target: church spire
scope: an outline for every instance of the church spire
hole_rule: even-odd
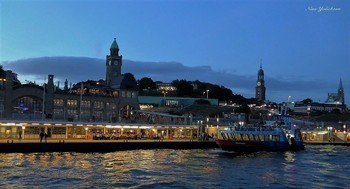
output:
[[[342,79],[340,77],[340,80],[338,90],[343,90],[343,88]]]

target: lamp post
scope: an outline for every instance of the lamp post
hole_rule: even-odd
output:
[[[89,128],[85,127],[85,138],[88,139],[88,129]]]
[[[333,128],[331,127],[327,127],[327,128],[329,132],[329,142],[331,142],[331,132]]]
[[[220,137],[219,136],[219,117],[217,117],[217,131],[216,138]]]
[[[206,97],[208,100],[208,95],[210,90],[208,88],[206,91]]]
[[[201,119],[200,121],[200,136],[202,141],[203,139],[203,130],[202,125],[203,121]]]
[[[206,132],[208,135],[209,127],[209,118],[208,116],[206,120],[207,122],[206,128]]]
[[[198,119],[197,123],[198,125],[197,138],[198,139],[199,139],[200,133],[200,121]]]
[[[346,126],[344,123],[343,127],[344,129],[343,128],[344,139],[345,144],[347,141]]]
[[[169,92],[165,91],[162,91],[162,92],[164,96],[163,95],[164,104],[164,108],[166,106],[165,95]]]
[[[21,133],[20,139],[24,138],[23,139],[26,137],[24,136],[26,127],[24,126],[22,126],[22,131],[20,131]]]

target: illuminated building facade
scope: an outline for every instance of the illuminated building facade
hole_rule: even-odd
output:
[[[34,83],[26,84],[20,84],[12,71],[3,71],[0,82],[0,119],[31,120],[75,121],[104,122],[117,122],[123,119],[128,119],[131,115],[133,110],[139,110],[138,95],[138,89],[136,79],[130,74],[122,74],[122,57],[119,53],[119,47],[115,39],[110,48],[110,54],[106,56],[106,79],[97,81],[90,80],[69,86],[66,80],[63,90],[54,85],[54,75],[48,75],[48,79],[44,86],[40,86]]]

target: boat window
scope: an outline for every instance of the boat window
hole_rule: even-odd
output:
[[[258,135],[258,137],[260,141],[264,141],[264,136],[262,135]]]
[[[226,140],[226,138],[225,133],[221,133],[223,139]]]
[[[230,135],[231,139],[235,141],[236,140],[235,135],[231,133]]]
[[[235,135],[238,141],[239,139],[239,141],[243,140],[241,134],[235,134]]]
[[[259,135],[254,135],[255,142],[256,141],[260,141]]]
[[[227,133],[226,134],[228,140],[232,140],[231,134]]]
[[[269,135],[264,135],[264,141],[269,141]]]
[[[253,134],[248,134],[247,137],[248,135],[248,140],[251,141],[255,141],[255,138]]]
[[[263,139],[259,137],[261,136],[259,135],[255,135],[255,138],[259,141],[263,141]]]
[[[246,136],[248,141],[252,140],[251,136],[248,134]]]
[[[256,136],[256,135],[251,134],[251,136],[252,140],[257,141]]]
[[[242,142],[243,140],[244,142],[244,134],[240,134]]]
[[[228,140],[229,140],[229,138],[228,133],[225,133],[225,139]]]
[[[279,141],[280,140],[280,136],[278,135],[272,135],[272,141]]]
[[[242,137],[243,141],[249,141],[249,136],[246,134],[242,134],[243,136]]]

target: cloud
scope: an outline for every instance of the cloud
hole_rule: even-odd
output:
[[[230,73],[223,71],[215,71],[209,66],[196,66],[190,67],[177,62],[146,62],[127,60],[123,60],[122,73],[130,72],[138,79],[145,77],[149,77],[156,81],[170,82],[175,79],[198,80],[203,82],[207,82],[224,86],[233,90],[234,93],[237,93],[249,98],[254,97],[255,91],[255,85],[257,78],[257,74],[247,75],[240,75],[236,73]],[[41,81],[49,74],[53,74],[56,81],[64,82],[66,79],[70,82],[75,83],[79,81],[105,79],[105,60],[101,59],[82,57],[62,57],[41,57],[1,62],[5,69],[9,69],[18,74],[23,83],[23,79],[30,78]],[[331,85],[322,81],[308,81],[295,78],[284,78],[265,75],[266,86],[267,90],[267,98],[273,101],[286,101],[288,96],[296,97],[294,99],[300,100],[311,97],[316,101],[320,100],[324,101],[327,96],[327,92],[336,92],[338,86]],[[252,73],[257,73],[258,70],[253,70]]]

